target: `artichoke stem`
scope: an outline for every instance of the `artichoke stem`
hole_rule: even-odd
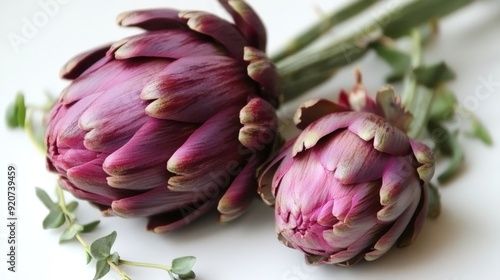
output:
[[[313,42],[324,34],[330,31],[334,27],[351,18],[357,15],[371,6],[381,0],[356,0],[358,1],[353,1],[339,10],[337,10],[330,14],[325,16],[315,24],[311,26],[292,40],[282,49],[271,58],[273,62],[277,63],[307,47]]]
[[[412,28],[416,28],[433,19],[443,17],[473,2],[473,0],[412,0],[389,11],[376,20],[360,28],[353,34],[347,36],[343,39],[317,50],[301,52],[277,63],[282,80],[284,89],[283,93],[285,102],[293,99],[305,92],[328,80],[338,69],[351,63],[364,56],[372,46],[371,42],[376,42],[383,37],[398,38],[407,34]]]

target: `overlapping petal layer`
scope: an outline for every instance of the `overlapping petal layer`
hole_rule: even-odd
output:
[[[220,1],[234,19],[234,23],[205,12],[159,9],[127,12],[119,15],[117,21],[122,26],[141,27],[145,32],[84,53],[70,60],[61,71],[61,77],[73,80],[64,90],[49,115],[46,133],[47,165],[50,170],[60,174],[60,185],[77,197],[91,201],[106,214],[127,217],[149,217],[148,229],[158,232],[180,228],[207,212],[218,210],[222,221],[229,221],[241,215],[249,205],[257,186],[255,171],[265,158],[273,145],[277,122],[275,110],[279,94],[278,75],[274,66],[265,55],[266,36],[264,26],[255,12],[244,1]]]
[[[352,111],[346,100],[346,105],[339,105],[326,100],[311,100],[302,105],[295,116],[296,125],[303,130],[296,138],[287,142],[278,153],[265,164],[259,176],[259,193],[265,202],[275,206],[276,231],[279,240],[287,246],[304,251],[309,263],[324,263],[344,265],[351,265],[363,259],[370,260],[377,259],[395,245],[406,246],[418,235],[428,208],[427,185],[434,172],[434,158],[428,147],[410,138],[395,125],[384,118],[385,111],[376,109],[379,105],[370,99],[363,100],[365,111]],[[402,123],[397,119],[393,119],[398,124]],[[381,115],[371,113],[378,111]]]

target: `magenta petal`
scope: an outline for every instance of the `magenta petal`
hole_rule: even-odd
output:
[[[132,26],[141,28],[147,30],[151,31],[168,29],[179,28],[184,28],[187,21],[183,19],[178,16],[178,10],[170,9],[154,9],[150,10],[141,10],[135,11],[125,12],[117,16],[117,23],[122,26],[132,27]]]
[[[334,225],[332,231],[328,231],[323,234],[324,238],[331,244],[341,248],[345,248],[363,236],[373,227],[379,222],[375,214],[380,207],[378,202],[377,183],[367,184],[363,183],[361,184],[338,187],[333,194],[338,197],[334,199],[334,204],[331,211],[334,216],[340,221]],[[347,207],[338,206],[345,198],[349,204]]]
[[[148,122],[141,127],[132,137],[127,143],[107,157],[103,165],[103,169],[111,176],[108,180],[109,185],[116,188],[135,189],[150,189],[155,187],[167,185],[167,181],[170,176],[166,168],[167,161],[170,157],[184,142],[196,128],[196,126],[187,124],[149,118]]]
[[[347,248],[331,255],[324,263],[333,264],[351,265],[357,262],[363,258],[363,252],[369,247],[376,242],[379,232],[386,226],[384,225],[380,224],[373,227],[361,237],[348,246]]]
[[[149,218],[149,222],[147,226],[148,230],[152,230],[157,233],[160,233],[174,230],[182,227],[190,223],[201,216],[214,209],[213,207],[218,200],[213,199],[206,201],[200,202],[196,202],[192,204],[184,205],[175,210],[166,213],[153,216]]]
[[[420,165],[417,169],[420,179],[424,181],[425,183],[429,183],[434,174],[435,164],[435,160],[434,155],[431,149],[426,145],[412,139],[410,139],[411,148],[416,159]]]
[[[348,93],[342,91],[339,100],[343,106],[346,106],[355,111],[358,111],[372,113],[383,117],[383,114],[375,101],[369,95],[365,87],[362,82],[361,72],[357,71],[355,73],[356,79],[356,83],[352,90]]]
[[[261,88],[261,93],[264,98],[270,101],[272,105],[277,107],[281,92],[280,79],[278,72],[275,66],[263,52],[255,48],[246,46],[244,49],[244,60],[250,62],[247,68],[248,74],[255,81],[260,84]]]
[[[277,130],[277,124],[278,122],[275,110],[268,102],[260,98],[253,98],[248,103],[240,112],[240,121],[243,126],[240,130],[239,136],[239,140],[242,144],[250,149],[259,150],[263,150],[274,141]]]
[[[67,175],[68,179],[80,189],[87,192],[92,193],[109,198],[113,199],[117,199],[123,197],[132,192],[111,188],[109,187],[106,179],[107,175],[102,169],[102,162],[105,160],[101,157],[89,162],[82,165],[76,166],[67,170]]]
[[[256,12],[244,1],[220,0],[219,1],[222,5],[231,15],[238,29],[243,35],[249,43],[250,46],[257,48],[265,52],[266,47],[266,43],[267,37],[265,27],[263,23]]]
[[[401,96],[395,94],[394,90],[391,86],[386,86],[377,92],[376,99],[376,103],[372,101],[379,109],[380,115],[384,116],[385,119],[396,127],[403,131],[408,131],[413,119],[413,115],[408,111],[404,107],[402,101]]]
[[[240,162],[234,159],[227,157],[225,165],[221,164],[212,168],[208,171],[204,170],[200,170],[200,172],[196,172],[170,177],[168,181],[168,188],[173,191],[191,191],[200,193],[210,199],[221,196],[223,191],[224,191],[234,178],[241,170]]]
[[[83,130],[88,131],[85,136],[84,144],[87,149],[100,152],[106,152],[110,153],[125,144],[134,134],[148,119],[144,112],[144,106],[141,102],[139,96],[139,90],[136,85],[137,95],[122,95],[123,89],[119,89],[115,88],[112,92],[103,94],[96,99],[92,106],[82,113],[80,120],[79,125]],[[122,85],[125,87],[129,86],[134,87],[129,83]]]
[[[109,89],[127,82],[139,85],[145,83],[143,80],[147,81],[149,77],[153,76],[164,69],[169,63],[167,60],[155,59],[156,60],[128,61],[112,61],[103,66],[95,71],[90,72],[81,76],[64,89],[61,95],[60,102],[64,104],[70,104],[81,99],[85,96],[98,93],[100,94]]]
[[[85,149],[70,148],[60,154],[55,161],[56,161],[58,166],[66,170],[76,166],[79,166],[96,159],[99,155],[98,153]]]
[[[240,216],[247,208],[250,204],[254,196],[257,187],[256,182],[255,174],[260,162],[258,158],[255,157],[248,162],[241,172],[236,177],[220,200],[217,209],[221,213],[220,220],[222,222],[228,222]]]
[[[116,175],[107,177],[107,184],[111,187],[115,189],[132,190],[147,190],[159,187],[166,187],[168,179],[171,175],[167,172],[165,167],[157,166],[148,169],[142,172],[138,172],[120,175]]]
[[[241,34],[232,24],[212,14],[203,12],[189,11],[179,13],[179,16],[185,19],[188,19],[187,25],[194,31],[207,35],[223,45],[233,57],[238,60],[243,60],[243,49],[247,44],[244,37]]]
[[[331,196],[330,193],[337,189],[334,183],[331,176],[327,176],[328,171],[324,169],[322,165],[312,159],[313,155],[309,154],[305,154],[303,158],[299,160],[295,159],[289,170],[284,175],[279,186],[279,190],[276,196],[276,208],[290,211],[293,216],[301,215],[304,216],[310,215],[328,201]],[[309,186],[299,188],[293,187],[296,186]]]
[[[316,220],[319,225],[326,227],[331,227],[338,222],[338,220],[332,213],[333,206],[334,202],[333,200],[329,200],[324,204],[322,205],[320,209],[317,210],[317,216]]]
[[[369,261],[375,260],[387,252],[396,242],[403,232],[407,226],[415,211],[419,203],[419,199],[415,199],[402,214],[394,223],[391,227],[378,241],[374,246],[373,250],[365,254],[365,259]]]
[[[51,110],[46,130],[47,143],[55,145],[56,143],[58,149],[65,147],[84,149],[83,142],[85,131],[80,128],[78,124],[81,113],[88,109],[97,96],[93,95],[88,95],[74,104],[66,105],[59,103]]]
[[[188,139],[172,156],[168,161],[167,168],[170,172],[181,175],[192,177],[193,174],[206,174],[212,170],[219,170],[225,166],[230,160],[235,160],[239,161],[244,155],[242,149],[237,146],[242,145],[237,141],[238,131],[241,126],[238,119],[239,107],[230,107],[211,118],[193,133]]]
[[[298,128],[302,130],[312,123],[320,118],[332,113],[348,111],[350,110],[326,99],[311,99],[301,104],[297,110],[294,116],[294,122]]]
[[[419,200],[421,193],[421,187],[419,178],[416,175],[413,167],[403,158],[393,158],[386,166],[382,179],[382,185],[380,191],[380,203],[384,208],[377,213],[377,217],[382,221],[389,222],[398,218],[411,202],[415,200]]]
[[[155,100],[147,106],[146,111],[151,117],[188,122],[201,122],[205,121],[228,106],[228,104],[235,105],[239,104],[243,106],[254,89],[250,81],[237,62],[231,58],[220,56],[206,56],[204,57],[196,57],[182,58],[172,63],[162,72],[160,77],[152,81],[145,86],[141,94],[143,100]]]
[[[344,184],[353,184],[381,179],[385,164],[391,157],[372,148],[372,144],[361,139],[356,135],[347,130],[343,130],[324,138],[324,140],[316,145],[312,152],[327,170],[334,172],[334,177]]]
[[[111,205],[113,199],[91,192],[88,192],[77,188],[71,183],[66,179],[62,177],[58,179],[58,183],[61,188],[69,192],[74,196],[77,198],[90,201],[91,202],[103,205]]]
[[[404,232],[398,240],[398,246],[402,247],[410,245],[417,237],[423,227],[424,223],[426,219],[429,208],[429,201],[428,186],[424,185],[422,188],[422,193],[418,207],[416,211]]]
[[[108,49],[109,49],[110,45],[105,45],[88,51],[80,54],[76,56],[66,63],[63,67],[60,72],[60,77],[67,79],[74,79],[78,78],[81,74],[98,61],[105,56]]]
[[[184,57],[219,55],[223,55],[223,51],[217,46],[196,33],[183,31],[175,29],[143,33],[138,35],[127,38],[113,45],[110,50],[114,55],[116,59],[126,59],[136,57],[160,57],[176,59]]]
[[[339,129],[345,128],[347,127],[356,120],[362,118],[365,113],[355,112],[340,112],[327,115],[321,118],[307,126],[299,136],[295,142],[293,149],[293,154],[294,156],[301,152],[306,150],[316,145],[319,140],[325,136]]]
[[[366,141],[373,140],[373,146],[377,151],[399,156],[408,154],[411,150],[408,137],[405,132],[398,129],[381,117],[371,113],[357,113],[361,114],[349,127],[350,131],[356,134],[362,139]]]
[[[146,105],[140,98],[140,92],[143,87],[143,83],[151,78],[155,71],[154,67],[163,67],[165,63],[156,63],[150,64],[145,63],[139,67],[132,67],[144,70],[135,76],[112,87],[101,93],[94,101],[90,107],[81,114],[79,125],[84,130],[88,131],[84,140],[85,147],[91,150],[111,152],[126,143],[141,126],[146,122],[148,118],[144,110]],[[102,71],[97,71],[93,73],[98,73]],[[122,93],[127,92],[127,94]]]
[[[295,138],[285,143],[281,150],[270,158],[263,166],[263,171],[259,175],[258,188],[258,192],[265,203],[269,205],[274,205],[278,186],[282,178],[285,174],[289,170],[293,163],[293,159],[291,151]]]
[[[114,60],[114,56],[111,54],[110,53],[108,48],[108,51],[104,57],[99,60],[81,74],[80,77],[88,74],[99,69],[110,62]]]
[[[170,211],[175,210],[187,204],[191,204],[197,201],[196,194],[191,192],[173,192],[168,189],[165,183],[165,186],[152,189],[144,193],[114,201],[111,205],[113,212],[117,215],[123,217],[142,217],[151,216]]]
[[[67,174],[68,178],[71,182],[76,183],[82,189],[91,192],[95,193],[102,194],[101,191],[105,192],[109,188],[106,181],[107,174],[102,170],[103,157],[100,157],[81,165],[75,166],[67,170]]]

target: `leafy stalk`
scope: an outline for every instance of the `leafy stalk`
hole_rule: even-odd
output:
[[[297,54],[284,61],[277,63],[284,87],[284,101],[291,100],[328,79],[339,69],[364,56],[377,41],[384,37],[397,38],[407,34],[412,28],[416,28],[433,19],[442,17],[459,9],[473,2],[473,0],[413,0],[401,6],[384,14],[376,20],[361,27],[358,32],[350,35],[321,49],[317,49]]]
[[[40,106],[30,105],[26,104],[24,96],[20,91],[16,96],[15,100],[10,104],[8,106],[6,112],[6,120],[8,127],[13,128],[23,128],[36,147],[45,153],[44,134],[44,129],[43,125],[35,123],[34,119],[34,115],[36,112],[40,112],[44,114],[49,110],[52,105],[54,101],[48,95],[49,100],[45,106]]]
[[[303,49],[337,25],[357,15],[371,6],[381,0],[357,0],[351,2],[344,7],[324,17],[318,22],[301,33],[293,39],[289,41],[285,47],[271,57],[271,60],[276,63],[279,62]]]
[[[50,211],[43,223],[45,229],[54,228],[59,228],[66,222],[67,226],[60,238],[60,242],[76,239],[82,245],[87,257],[87,264],[94,258],[96,265],[96,270],[94,280],[100,279],[104,276],[112,269],[117,272],[122,280],[131,280],[130,276],[119,267],[124,265],[159,269],[164,270],[168,273],[171,279],[193,279],[196,277],[192,269],[195,263],[196,258],[192,256],[181,257],[173,260],[171,266],[138,262],[121,259],[117,252],[111,253],[111,249],[117,236],[115,231],[108,235],[100,238],[88,245],[81,234],[93,231],[100,222],[96,221],[83,225],[78,223],[74,211],[79,206],[77,202],[66,203],[65,197],[62,188],[56,187],[58,201],[53,201],[45,191],[39,188],[36,189],[37,196]]]
[[[426,87],[419,87],[419,77],[415,72],[421,65],[423,60],[422,57],[422,45],[421,35],[418,29],[412,29],[411,36],[413,44],[411,59],[412,61],[412,69],[415,69],[408,74],[405,80],[405,91],[403,95],[403,102],[406,108],[410,110],[414,117],[412,124],[408,132],[408,135],[413,138],[418,138],[425,127],[428,120],[428,116],[430,111],[430,106],[432,102],[434,94],[434,90]]]

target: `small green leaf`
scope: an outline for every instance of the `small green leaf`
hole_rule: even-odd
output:
[[[98,260],[106,259],[110,254],[111,247],[112,247],[115,241],[117,235],[116,231],[113,231],[112,233],[106,236],[100,238],[96,240],[92,243],[90,247],[92,256]]]
[[[26,108],[24,100],[24,96],[21,92],[16,95],[15,101],[7,107],[6,114],[7,125],[11,128],[24,127],[25,123],[26,113]]]
[[[119,255],[117,252],[114,252],[113,254],[109,256],[109,260],[116,265],[119,265],[120,256]]]
[[[480,140],[485,144],[491,146],[493,143],[492,137],[482,123],[471,113],[469,113],[469,119],[471,123],[472,127],[472,131],[470,134],[471,136]]]
[[[433,219],[437,218],[440,214],[441,213],[441,209],[440,196],[438,190],[434,185],[430,184],[429,185],[429,203],[428,218]]]
[[[106,275],[109,271],[110,269],[110,265],[108,264],[106,259],[101,259],[97,261],[96,266],[96,273],[93,280],[96,280],[101,278]]]
[[[17,118],[18,124],[20,127],[24,127],[25,123],[26,113],[26,107],[25,103],[24,96],[22,93],[18,93],[16,97],[16,102],[15,100],[17,111]]]
[[[91,262],[92,258],[92,256],[86,251],[85,250],[86,260],[86,264],[89,264]]]
[[[461,169],[463,165],[464,159],[464,152],[458,141],[458,134],[455,130],[455,132],[450,134],[449,140],[450,142],[449,144],[451,148],[452,152],[452,156],[451,161],[449,165],[443,173],[438,176],[438,182],[443,184],[449,181],[454,178],[454,176],[458,174]]]
[[[14,103],[12,103],[8,105],[6,111],[6,122],[8,127],[11,128],[15,128],[19,127],[19,125],[17,115],[17,111],[16,104]]]
[[[50,210],[49,214],[46,217],[43,222],[43,228],[45,229],[58,228],[63,225],[65,221],[64,216],[60,208],[57,207]]]
[[[94,221],[90,223],[83,225],[83,228],[82,233],[87,233],[91,232],[97,227],[100,222],[101,221],[97,220],[95,221]]]
[[[67,206],[66,204],[66,209],[70,212],[74,212],[78,206],[78,202],[77,201],[74,201],[70,202]]]
[[[66,213],[68,220],[72,223],[74,223],[76,220],[76,215],[74,213],[68,212]]]
[[[174,273],[178,275],[184,275],[189,273],[194,265],[197,259],[193,256],[186,256],[184,257],[177,258],[172,261],[171,270]]]
[[[416,78],[418,83],[431,89],[435,88],[444,82],[446,82],[455,79],[456,75],[444,62],[443,62],[430,66],[421,66],[414,69],[414,74]]]
[[[379,44],[375,48],[377,55],[385,61],[391,68],[393,72],[385,80],[390,83],[394,82],[399,81],[404,77],[409,68],[411,63],[411,59],[409,55],[400,51],[395,48],[389,47]]]
[[[448,120],[452,119],[455,113],[455,108],[457,104],[457,100],[454,93],[448,90],[437,90],[433,98],[433,101],[430,108],[429,115],[429,119],[437,121],[441,121]]]
[[[179,275],[178,274],[179,278],[180,279],[195,279],[196,277],[195,273],[192,271],[189,272],[185,274]]]
[[[77,234],[83,230],[83,226],[78,224],[72,224],[71,226],[66,229],[60,237],[59,241],[61,242],[73,239],[76,235]]]
[[[42,189],[37,187],[36,190],[36,194],[37,196],[40,200],[49,210],[55,208],[57,205],[57,203],[52,200],[46,192]]]

